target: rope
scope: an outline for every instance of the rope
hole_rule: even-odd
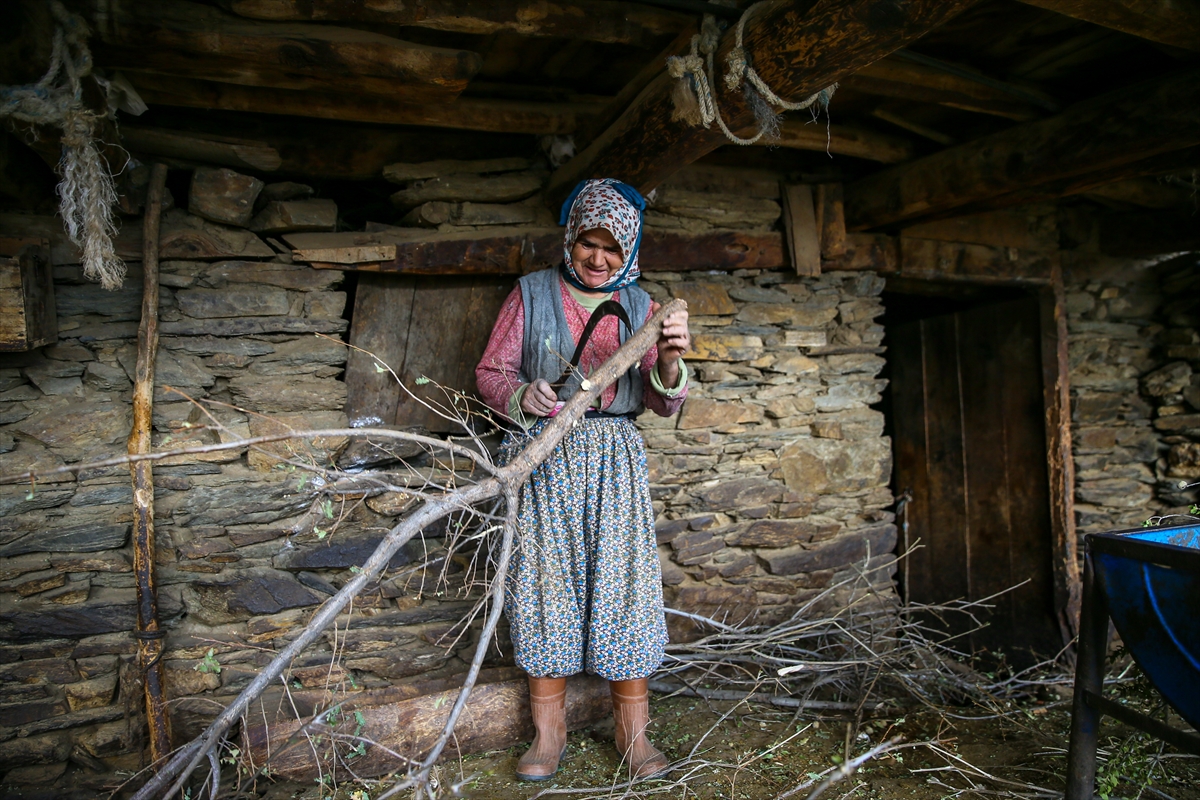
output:
[[[754,137],[747,139],[739,137],[729,129],[721,116],[712,87],[715,81],[714,54],[719,44],[720,32],[714,17],[706,14],[703,18],[701,33],[692,37],[689,55],[667,57],[667,72],[678,81],[689,76],[690,82],[680,85],[689,88],[688,94],[698,105],[698,120],[693,121],[690,109],[681,107],[677,96],[677,116],[694,124],[698,123],[709,129],[714,121],[729,141],[743,146],[756,144],[766,133],[777,135],[778,124],[771,106],[787,111],[803,110],[817,104],[818,109],[827,107],[837,87],[836,83],[797,103],[788,102],[774,93],[753,68],[743,44],[743,34],[746,21],[758,7],[773,4],[777,0],[769,0],[752,5],[741,15],[735,30],[735,44],[726,57],[727,71],[723,79],[728,90],[735,90],[745,82],[744,90],[760,128]]]
[[[116,228],[112,210],[117,198],[112,176],[95,142],[94,131],[101,116],[87,109],[82,100],[82,80],[92,74],[93,62],[86,42],[89,31],[83,19],[65,9],[59,0],[51,0],[50,9],[57,23],[49,68],[37,83],[23,86],[0,86],[0,117],[8,117],[35,125],[51,125],[61,130],[62,153],[58,168],[61,178],[57,190],[60,200],[59,206],[69,239],[82,250],[84,275],[110,290],[120,288],[127,268],[116,255],[112,241]]]

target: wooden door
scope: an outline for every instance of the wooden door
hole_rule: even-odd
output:
[[[1023,584],[991,601],[995,610],[978,614],[989,626],[968,636],[971,651],[1000,650],[1018,663],[1029,663],[1031,652],[1050,657],[1062,647],[1054,606],[1051,515],[1047,469],[1039,305],[1034,298],[1021,298],[900,323],[888,328],[896,494],[908,493],[906,545],[921,544],[902,572],[905,593],[912,602],[935,603],[960,598],[978,600]],[[966,619],[951,622],[952,631],[966,630]]]
[[[353,425],[379,424],[420,427],[432,432],[463,434],[463,426],[454,418],[463,416],[460,395],[475,395],[475,366],[481,358],[497,314],[514,283],[512,277],[415,277],[363,272],[358,279],[349,343],[362,350],[352,350],[346,366],[347,414]],[[376,367],[377,360],[390,367],[400,377],[401,384],[387,371]]]

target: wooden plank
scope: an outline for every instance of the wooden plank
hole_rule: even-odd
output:
[[[279,152],[265,142],[206,134],[200,134],[131,125],[123,122],[120,129],[123,145],[132,152],[193,162],[226,166],[237,169],[252,169],[262,171],[273,171],[279,168],[282,162]]]
[[[377,262],[392,261],[396,259],[396,245],[369,245],[365,246],[330,248],[323,248],[304,250],[294,250],[291,255],[294,261],[312,262],[316,261],[331,265],[353,265]]]
[[[543,134],[570,134],[577,128],[580,118],[598,111],[603,107],[593,103],[545,103],[467,98],[459,98],[451,102],[416,103],[348,93],[287,91],[162,75],[130,69],[124,73],[148,104],[304,117],[353,122],[432,127],[507,133]]]
[[[908,499],[902,512],[897,511],[897,523],[900,528],[900,553],[920,545],[921,549],[915,550],[901,562],[903,594],[906,603],[933,597],[936,584],[928,550],[929,517],[931,510],[926,429],[926,413],[921,324],[918,320],[892,326],[888,328],[889,362],[892,373],[889,387],[892,401],[893,446],[897,500],[906,495]]]
[[[981,283],[1043,285],[1050,281],[1054,262],[1053,254],[1043,251],[1029,251],[980,245],[911,238],[902,236],[899,240],[900,263],[898,273],[901,277],[945,281],[963,281]]]
[[[841,4],[800,2],[765,6],[744,24],[743,44],[759,76],[781,97],[796,99],[811,95],[928,32],[971,4],[971,0],[913,0],[898,6],[889,0],[850,0]],[[617,121],[572,160],[555,171],[547,191],[547,202],[556,206],[580,179],[595,176],[616,177],[648,192],[673,173],[728,141],[718,129],[692,128],[685,121],[672,119],[674,79],[664,73],[647,87]],[[717,102],[731,130],[740,131],[754,126],[754,116],[740,88],[733,89],[717,80]],[[722,65],[735,42],[732,29],[722,37],[715,61]]]
[[[294,90],[366,93],[397,100],[443,102],[457,97],[483,65],[481,56],[469,51],[416,44],[367,30],[321,25],[249,21],[206,5],[180,0],[158,0],[152,4],[131,0],[114,0],[97,4],[94,17],[99,40],[92,45],[98,62],[109,68],[130,68],[252,86]]]
[[[1047,480],[1051,533],[1050,553],[1053,582],[1053,604],[1064,646],[1070,643],[1078,633],[1082,591],[1075,524],[1074,495],[1075,480],[1071,428],[1069,370],[1069,339],[1065,295],[1060,269],[1055,269],[1050,286],[1039,292],[1041,358],[1047,463]]]
[[[393,243],[396,248],[395,259],[388,262],[357,264],[312,263],[313,267],[382,272],[399,272],[412,275],[519,275],[554,266],[561,262],[562,229],[497,226],[487,231],[440,232],[415,229],[410,232],[309,234],[287,235],[284,239],[295,248],[305,250],[327,247],[356,247]],[[720,231],[697,235],[647,230],[644,235],[639,259],[643,272],[779,268],[785,264],[782,235],[778,232]]]
[[[1175,0],[1021,0],[1027,4],[1160,43],[1193,51],[1200,51],[1200,7],[1194,3]]]
[[[1005,196],[1057,181],[1067,180],[1110,168],[1125,167],[1146,158],[1200,145],[1200,126],[1196,125],[1192,111],[1200,101],[1200,69],[1190,69],[1162,79],[1146,82],[1079,103],[1057,116],[1012,128],[857,180],[846,187],[847,226],[856,231],[939,214],[987,201],[1004,203]]]
[[[845,252],[841,256],[826,260],[821,267],[826,271],[845,270],[849,271],[870,270],[885,274],[895,273],[899,268],[898,238],[884,234],[856,233],[846,233]]]
[[[758,144],[765,146],[813,151],[848,156],[884,163],[898,163],[912,159],[915,153],[914,143],[905,139],[857,127],[800,120],[786,120],[781,123],[779,137],[768,141],[765,136]]]
[[[350,345],[345,374],[347,397],[346,415],[352,425],[394,424],[401,389],[395,378],[388,371],[375,368],[378,360],[399,375],[403,369],[413,309],[414,279],[406,277],[365,273],[359,276],[349,338]]]
[[[503,278],[478,280],[474,282],[470,299],[462,319],[464,332],[457,364],[457,378],[453,385],[461,391],[476,397],[476,387],[475,369],[481,360],[493,327],[504,301],[515,285],[512,280]],[[483,407],[480,402],[476,407]]]
[[[1047,205],[1031,208],[1007,209],[954,217],[907,226],[901,232],[901,236],[909,238],[987,245],[993,247],[1043,251],[1057,250],[1059,246],[1056,210],[1054,206]]]
[[[394,423],[401,426],[419,426],[433,432],[446,433],[464,433],[464,426],[442,415],[454,417],[456,411],[451,398],[453,393],[474,387],[473,379],[467,385],[460,381],[458,368],[464,336],[465,316],[469,309],[475,281],[471,276],[416,280],[413,302],[414,313],[400,377],[407,391],[401,390]]]
[[[418,3],[349,3],[344,0],[223,0],[221,4],[240,16],[264,20],[377,23],[393,26],[412,26],[479,35],[507,32],[524,36],[565,38],[652,48],[665,37],[673,35],[693,21],[688,14],[631,2],[600,2],[592,0],[547,3],[542,0],[490,0],[486,4],[473,0],[424,0]]]
[[[833,260],[845,255],[847,248],[842,184],[838,183],[818,184],[816,203],[820,244],[820,255],[823,260]]]
[[[820,233],[818,229],[811,185],[792,184],[784,186],[782,193],[784,226],[789,249],[790,260],[798,276],[816,276],[820,274],[821,262]]]
[[[866,66],[841,81],[839,87],[858,93],[924,103],[934,103],[954,108],[1021,121],[1035,120],[1045,115],[1036,106],[1012,92],[894,56],[889,56]],[[1030,91],[1022,87],[1021,93]]]
[[[28,351],[55,342],[57,338],[57,315],[55,310],[54,289],[48,249],[40,244],[42,240],[34,239],[38,244],[26,244],[15,257],[0,257],[0,352],[13,352]]]

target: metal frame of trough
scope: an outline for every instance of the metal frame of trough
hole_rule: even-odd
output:
[[[1200,755],[1200,736],[1177,729],[1147,715],[1103,697],[1104,666],[1109,636],[1109,613],[1103,580],[1096,575],[1095,557],[1096,553],[1106,553],[1191,574],[1200,582],[1200,549],[1162,544],[1151,544],[1126,537],[1145,529],[1090,535],[1085,537],[1083,592],[1065,795],[1064,800],[1093,800],[1100,719],[1106,714],[1130,726],[1150,734],[1185,752]]]

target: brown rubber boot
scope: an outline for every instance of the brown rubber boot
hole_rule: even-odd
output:
[[[529,677],[530,704],[536,735],[529,749],[519,761],[516,772],[517,779],[528,781],[541,781],[549,779],[557,772],[560,760],[565,750],[567,739],[565,711],[566,678],[539,678]]]
[[[647,778],[662,773],[669,768],[669,760],[649,742],[646,732],[649,722],[649,710],[647,678],[610,682],[610,689],[616,726],[616,742],[617,748],[634,778]]]

